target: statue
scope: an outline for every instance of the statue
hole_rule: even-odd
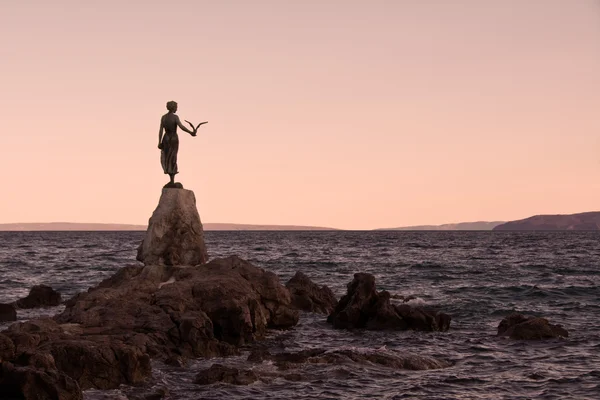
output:
[[[186,120],[185,121],[191,126],[192,130],[190,130],[183,125],[176,114],[177,110],[177,103],[174,101],[169,101],[166,105],[168,113],[162,116],[159,133],[159,142],[158,147],[161,151],[161,163],[164,173],[170,175],[170,182],[163,187],[168,188],[182,188],[182,184],[174,182],[174,176],[178,173],[177,156],[179,145],[179,139],[177,133],[177,126],[195,138],[199,127],[207,122],[202,122],[195,127],[192,123]]]

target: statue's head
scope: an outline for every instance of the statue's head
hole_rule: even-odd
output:
[[[166,103],[166,108],[171,112],[176,112],[177,110],[177,103],[174,101],[170,101]]]

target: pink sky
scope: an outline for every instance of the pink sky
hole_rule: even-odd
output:
[[[208,120],[195,139],[181,132],[178,181],[196,193],[202,222],[314,225],[356,229],[483,220],[510,220],[543,213],[569,213],[600,210],[600,2],[551,0],[245,1],[70,1],[23,0],[0,2],[0,106],[2,117],[0,223],[66,221],[146,224],[168,179],[159,165],[158,126],[168,100],[178,101],[180,118],[197,122]]]

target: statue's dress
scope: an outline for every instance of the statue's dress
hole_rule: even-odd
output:
[[[179,141],[177,133],[177,119],[176,115],[172,113],[168,113],[163,116],[161,122],[165,132],[162,139],[161,162],[162,167],[165,174],[178,174],[177,160],[177,156],[179,144]]]

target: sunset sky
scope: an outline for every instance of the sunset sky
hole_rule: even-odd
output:
[[[202,222],[311,225],[358,229],[485,220],[511,220],[536,215],[600,210],[600,0],[420,0],[126,1],[0,0],[0,108],[2,115],[0,223],[65,221],[146,224],[168,179],[159,165],[158,128],[167,100],[178,101],[180,118],[195,122],[208,121],[195,139],[180,131],[179,174],[176,179],[195,192]]]

